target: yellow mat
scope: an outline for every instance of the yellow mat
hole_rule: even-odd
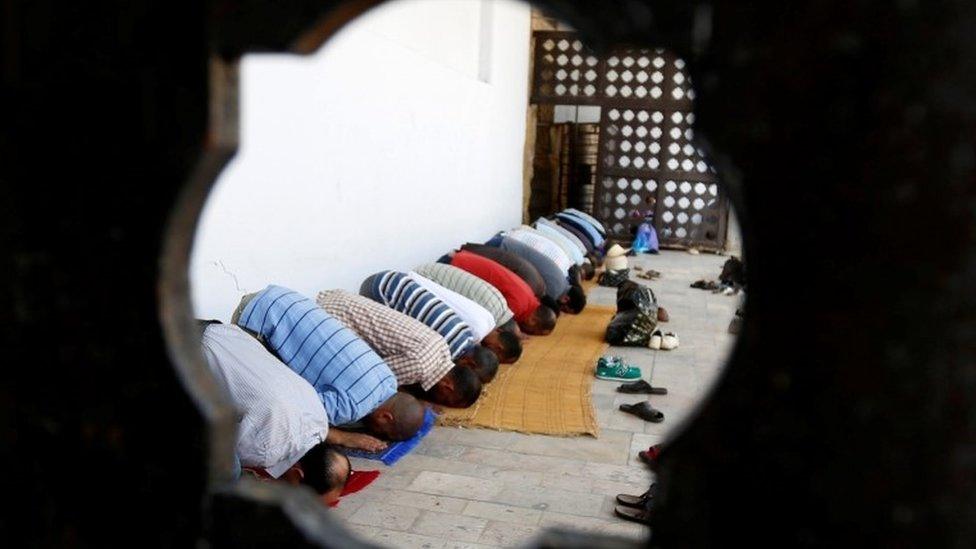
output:
[[[587,434],[597,436],[598,428],[592,403],[591,390],[596,361],[606,349],[604,338],[606,327],[614,312],[613,308],[588,306],[579,315],[561,314],[555,329],[549,336],[534,336],[525,342],[522,356],[516,364],[501,366],[496,379],[486,386],[483,395],[472,407],[465,409],[446,408],[438,421],[441,425],[479,427],[527,433],[568,436]]]

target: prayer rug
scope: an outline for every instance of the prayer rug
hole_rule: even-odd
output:
[[[361,450],[346,449],[340,448],[347,456],[369,459],[380,461],[388,466],[392,465],[411,452],[430,431],[435,423],[437,416],[430,408],[426,408],[424,422],[421,427],[415,435],[409,439],[402,441],[389,443],[386,449],[380,452],[368,452]]]
[[[616,310],[607,307],[587,306],[579,315],[561,314],[555,329],[549,336],[533,336],[525,342],[522,356],[515,364],[501,365],[496,379],[485,387],[485,391],[475,405],[467,409],[444,408],[444,412],[438,419],[438,424],[451,426],[480,427],[517,432],[565,436],[598,435],[598,427],[591,397],[591,389],[597,359],[605,352],[607,346],[604,341],[606,326]]]

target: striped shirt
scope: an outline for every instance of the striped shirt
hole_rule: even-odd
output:
[[[435,331],[413,318],[367,298],[340,290],[331,290],[318,293],[317,304],[358,334],[365,341],[384,359],[397,378],[399,385],[419,384],[425,390],[429,390],[454,367],[449,349],[444,339]]]
[[[501,249],[516,255],[532,264],[545,281],[546,295],[557,301],[568,292],[570,286],[566,270],[561,270],[557,264],[541,252],[519,240],[507,236],[497,239],[497,246]]]
[[[595,218],[589,214],[580,210],[572,208],[567,208],[563,212],[578,217],[591,224],[601,235],[605,237],[607,236],[607,232],[603,224]]]
[[[228,391],[233,402],[241,414],[238,430],[236,453],[244,466],[262,468],[275,478],[280,476],[316,445],[325,440],[329,424],[326,412],[313,387],[273,356],[257,340],[235,325],[211,324],[205,328],[202,337],[203,354],[218,380]]]
[[[584,261],[585,248],[577,241],[575,244],[576,237],[552,224],[543,218],[539,218],[535,224],[535,228],[539,233],[548,238],[558,245],[576,265],[581,265]]]
[[[451,265],[462,269],[480,278],[495,287],[505,298],[517,321],[522,322],[528,319],[541,304],[525,281],[507,268],[491,260],[473,253],[462,250],[456,253],[451,259]]]
[[[557,218],[554,222],[562,229],[570,233],[576,237],[585,248],[587,254],[593,253],[594,247],[590,237],[585,232],[566,222]]]
[[[574,215],[565,213],[558,213],[557,217],[561,223],[568,225],[586,235],[587,238],[595,249],[602,246],[605,240],[596,228],[588,222]]]
[[[268,286],[249,301],[240,314],[238,325],[261,336],[270,349],[277,354],[286,365],[310,383],[319,395],[332,425],[342,425],[358,421],[370,413],[396,393],[397,381],[389,367],[360,337],[309,299],[289,289],[277,286]]]
[[[564,275],[568,275],[568,270],[575,264],[572,260],[561,248],[536,230],[529,227],[524,226],[507,232],[503,236],[512,238],[530,246],[544,255],[555,263],[559,269]]]
[[[474,275],[451,265],[440,263],[429,263],[415,267],[415,272],[455,292],[468,298],[482,306],[493,315],[496,327],[509,322],[513,317],[513,312],[509,308],[503,295],[495,287]]]
[[[413,271],[408,273],[411,279],[436,296],[453,310],[471,329],[475,341],[479,342],[495,328],[494,317],[489,311],[477,303]]]
[[[446,341],[451,353],[452,359],[458,358],[476,343],[469,327],[453,310],[431,293],[412,280],[405,273],[393,271],[382,271],[366,279],[360,288],[360,294],[397,310],[423,323],[441,335]]]

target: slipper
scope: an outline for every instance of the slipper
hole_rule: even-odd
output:
[[[660,350],[662,347],[663,335],[660,330],[657,330],[652,333],[648,345],[648,347],[653,350]]]
[[[622,519],[646,525],[651,525],[651,512],[643,509],[637,509],[621,506],[617,506],[615,509],[615,514]]]
[[[657,460],[660,454],[660,444],[655,444],[657,445],[653,445],[646,450],[638,452],[638,458],[646,464],[653,467],[656,466]]]
[[[665,395],[668,393],[667,389],[662,387],[653,387],[651,384],[644,380],[639,380],[629,383],[623,384],[617,387],[617,391],[626,394],[642,394]]]
[[[644,401],[633,404],[621,404],[618,408],[622,411],[636,416],[646,421],[654,423],[661,423],[664,419],[664,414],[660,411],[653,408],[648,402]]]
[[[648,501],[654,498],[656,491],[656,484],[652,484],[650,488],[643,494],[639,496],[636,496],[624,494],[618,494],[616,497],[616,501],[620,504],[628,507],[641,508],[645,507]]]
[[[668,322],[670,319],[669,313],[662,307],[658,307],[657,312],[657,320],[660,322]]]
[[[679,345],[679,340],[677,335],[671,331],[667,333],[663,334],[662,338],[661,347],[662,350],[671,350],[676,349]]]

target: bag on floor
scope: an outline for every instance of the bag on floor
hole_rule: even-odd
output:
[[[620,270],[607,270],[601,273],[597,281],[600,286],[617,287],[629,279],[629,269],[622,269]]]
[[[644,285],[628,280],[619,286],[617,292],[617,313],[634,309],[639,310],[653,318],[657,318],[657,301],[652,289]]]
[[[625,346],[633,346],[648,347],[651,335],[656,327],[656,318],[644,313],[638,309],[633,309],[625,311],[618,312],[609,323],[605,337],[607,342],[612,345]]]
[[[631,247],[633,251],[640,253],[658,253],[659,249],[659,245],[656,232],[648,223],[641,223],[637,229],[635,238]]]

